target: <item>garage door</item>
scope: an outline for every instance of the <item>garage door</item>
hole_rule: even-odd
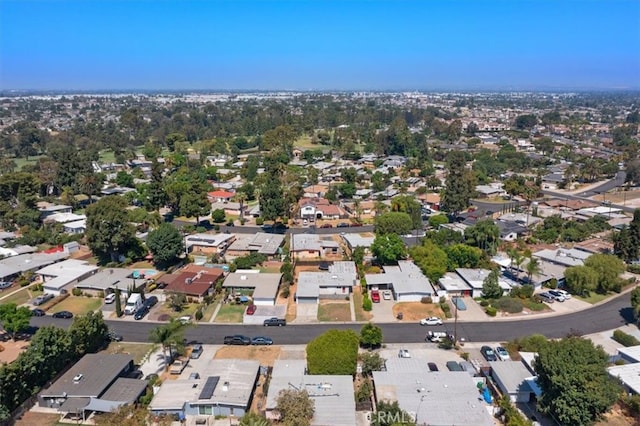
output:
[[[298,297],[297,299],[297,303],[302,304],[316,304],[318,303],[318,299],[317,298],[307,297]]]

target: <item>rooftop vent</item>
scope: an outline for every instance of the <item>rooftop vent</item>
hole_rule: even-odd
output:
[[[191,284],[192,282],[192,278],[186,278],[185,280],[185,284]]]
[[[240,278],[242,280],[247,280],[247,276],[245,275],[241,275]]]
[[[226,380],[223,384],[222,390],[226,392],[227,391],[229,390],[229,382],[227,381]]]

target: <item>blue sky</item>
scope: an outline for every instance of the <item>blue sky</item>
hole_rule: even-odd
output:
[[[356,1],[258,1],[240,0],[228,1],[28,0],[1,0],[0,5],[0,89],[110,89],[290,89],[294,90],[351,89],[467,89],[640,88],[640,0],[573,1],[569,0],[442,1],[438,0]]]

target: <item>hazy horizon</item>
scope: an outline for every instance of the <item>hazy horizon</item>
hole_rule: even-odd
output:
[[[148,1],[6,0],[0,3],[0,91],[157,91],[513,91],[585,91],[636,90],[640,88],[640,2],[634,0],[582,1],[431,1],[257,1]]]

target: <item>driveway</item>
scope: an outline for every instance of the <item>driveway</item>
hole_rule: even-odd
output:
[[[397,321],[393,313],[393,305],[396,303],[395,300],[385,300],[381,294],[381,299],[379,303],[372,303],[373,307],[371,312],[373,316],[372,321],[374,322],[385,323]]]
[[[318,304],[314,303],[298,303],[296,307],[296,319],[292,322],[297,324],[308,323],[317,323],[318,309]]]

